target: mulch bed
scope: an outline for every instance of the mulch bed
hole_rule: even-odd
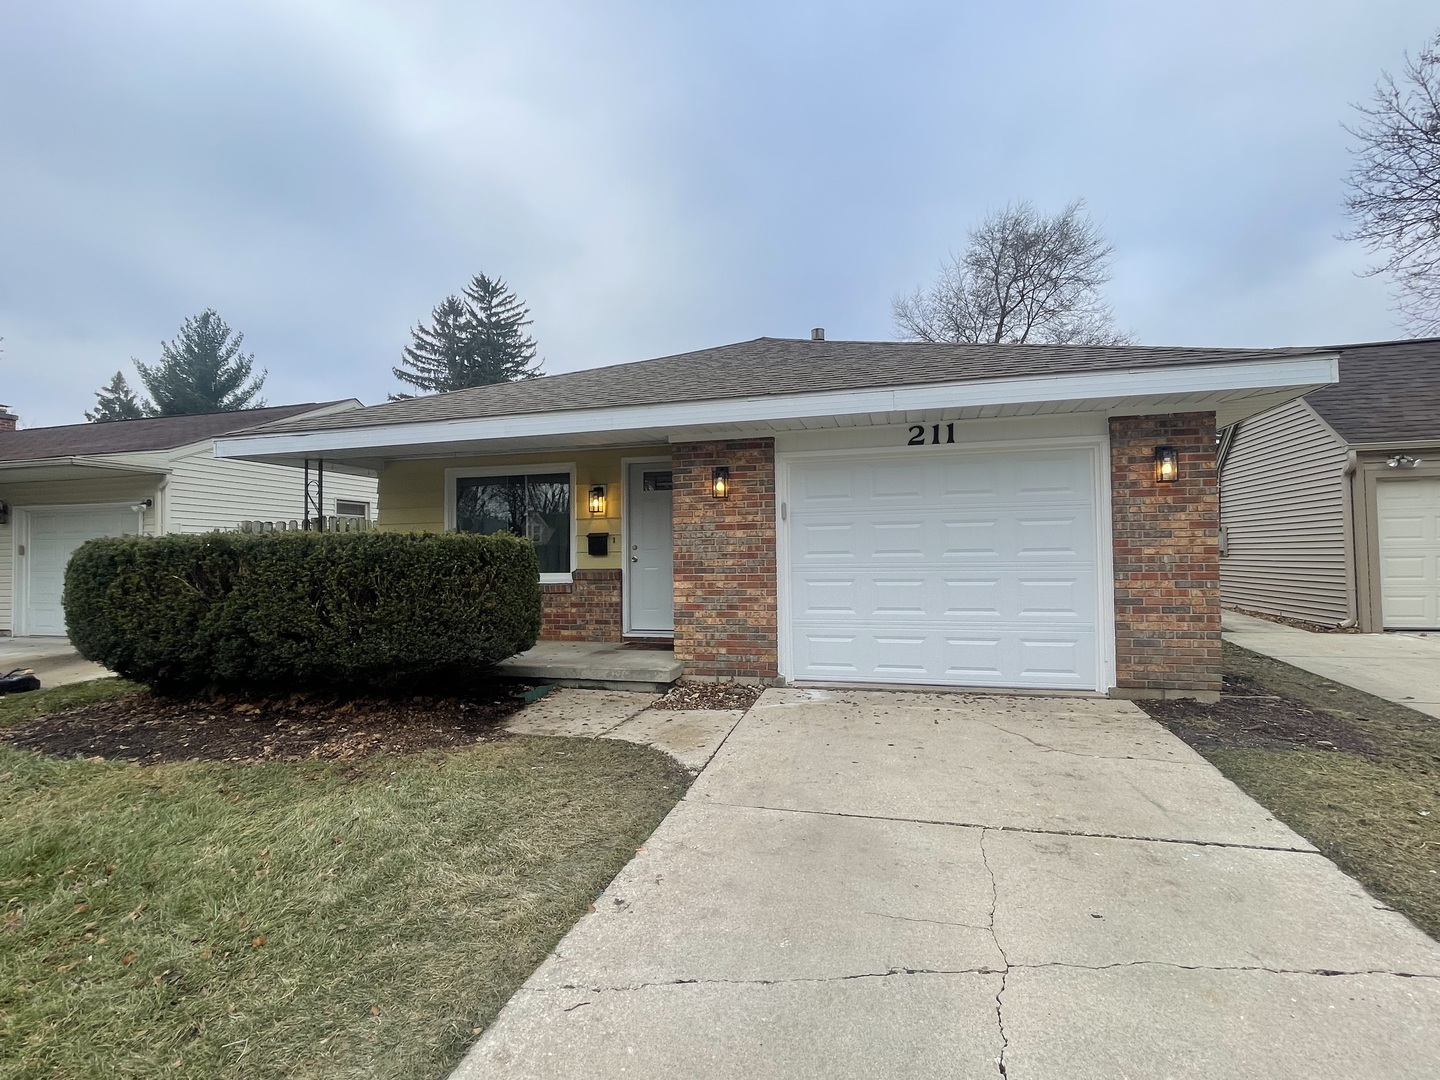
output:
[[[1160,701],[1142,700],[1135,703],[1188,744],[1199,750],[1230,749],[1310,749],[1324,751],[1346,751],[1372,757],[1379,756],[1380,750],[1339,717],[1272,692],[1244,676],[1225,674],[1221,700],[1211,704],[1188,699]]]
[[[456,748],[501,735],[500,722],[524,705],[509,686],[499,686],[461,698],[417,696],[397,699],[300,695],[262,698],[238,697],[180,700],[143,693],[35,718],[0,730],[0,741],[56,758],[83,757],[122,760],[148,764],[192,760],[240,762],[352,759],[379,753],[406,754],[437,748]]]
[[[730,683],[680,682],[662,697],[652,708],[674,710],[749,710],[764,691],[764,686]]]

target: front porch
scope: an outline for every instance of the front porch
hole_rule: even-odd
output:
[[[534,648],[499,663],[496,671],[505,676],[572,687],[647,692],[664,692],[682,676],[682,666],[671,649],[646,643],[559,641],[541,641]]]

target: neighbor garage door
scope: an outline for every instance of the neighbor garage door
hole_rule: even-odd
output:
[[[1383,621],[1385,629],[1440,629],[1440,479],[1382,480],[1376,487]]]
[[[96,537],[132,534],[137,531],[137,513],[127,508],[107,508],[73,509],[28,512],[27,552],[22,560],[25,583],[20,624],[21,633],[40,636],[64,636],[66,631],[61,601],[66,566],[75,549],[86,540]]]
[[[795,680],[1032,688],[1100,689],[1099,585],[1095,496],[1097,450],[1075,447],[976,452],[939,447],[907,448],[901,451],[790,459],[787,466],[789,674]]]

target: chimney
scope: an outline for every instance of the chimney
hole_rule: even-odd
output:
[[[17,427],[18,416],[10,411],[8,405],[0,405],[0,431],[15,431]]]
[[[823,327],[812,328],[811,335],[811,340],[817,342],[825,340],[825,331]]]

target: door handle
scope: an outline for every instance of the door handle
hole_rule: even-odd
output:
[[[632,563],[638,562],[638,556],[632,556],[631,559]]]

